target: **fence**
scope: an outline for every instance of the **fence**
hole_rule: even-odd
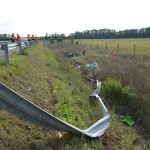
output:
[[[24,41],[26,42],[22,42],[7,44],[9,43],[5,44],[1,44],[0,47],[1,51],[2,50],[0,53],[0,56],[5,56],[5,61],[6,65],[9,65],[10,63],[10,53],[14,52],[15,51],[19,50],[20,55],[24,54],[23,53],[23,49],[29,50],[28,49],[28,47],[32,46],[34,43],[34,41],[28,41],[30,42]]]
[[[87,50],[97,50],[97,52],[108,54],[108,53],[110,54],[113,50],[116,54],[117,52],[120,56],[122,54],[125,55],[145,55],[150,56],[150,40],[146,39],[142,39],[136,40],[138,39],[132,40],[130,41],[129,39],[125,39],[123,40],[90,40],[78,40],[78,44],[86,47]]]
[[[112,47],[113,46],[108,47],[109,45],[110,44],[106,43],[102,45],[101,45],[98,43],[93,44],[91,43],[87,43],[85,42],[84,44],[80,43],[78,44],[83,45],[88,49],[98,50],[102,50],[107,53],[109,50],[113,50],[117,52],[118,52],[122,49],[120,49],[120,45],[119,42],[116,46]],[[133,49],[133,54],[135,55],[136,50],[136,46],[134,43],[133,46],[131,49],[131,52]]]

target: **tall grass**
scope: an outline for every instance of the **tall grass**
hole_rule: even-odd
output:
[[[131,105],[128,110],[125,111],[129,112],[138,120],[137,118],[142,118],[149,127],[150,123],[150,93],[149,95],[150,87],[150,81],[149,83],[150,75],[150,62],[149,58],[150,54],[150,50],[149,39],[113,39],[111,40],[91,40],[84,41],[91,43],[89,42],[94,43],[96,44],[97,42],[101,43],[110,42],[111,46],[109,51],[101,50],[101,53],[99,50],[93,49],[87,49],[87,57],[92,60],[96,61],[99,65],[100,66],[100,70],[98,74],[98,78],[103,81],[109,78],[110,77],[116,80],[119,80],[123,86],[127,86],[133,88],[135,92],[135,96],[134,97]],[[120,50],[119,52],[115,51],[115,59],[116,60],[112,61],[111,56],[111,52],[113,49],[113,45],[116,45],[117,43],[122,43],[122,49],[120,44]],[[134,56],[133,49],[128,48],[134,43],[140,47],[138,51],[136,50]]]
[[[112,79],[108,79],[103,83],[102,92],[103,96],[108,100],[109,100],[110,104],[113,105],[120,107],[119,106],[127,107],[131,102],[133,98],[133,96],[132,91],[130,87],[123,87],[119,81]]]

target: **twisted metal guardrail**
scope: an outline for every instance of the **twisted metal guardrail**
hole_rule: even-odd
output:
[[[52,130],[60,131],[64,131],[71,132],[79,134],[84,134],[90,137],[97,137],[103,135],[109,126],[110,120],[110,115],[108,111],[103,102],[99,96],[101,84],[102,83],[97,80],[97,89],[89,96],[92,96],[96,98],[98,100],[103,112],[103,118],[100,119],[90,127],[84,130],[83,130],[72,125],[64,121],[63,121],[42,109],[29,101],[8,87],[1,83],[0,84],[0,108],[5,110],[27,121],[36,125],[37,126],[45,128]]]

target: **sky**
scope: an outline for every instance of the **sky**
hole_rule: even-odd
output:
[[[28,33],[29,34],[33,34],[39,36],[45,36],[46,33],[51,34],[55,33],[68,35],[77,31],[82,31],[96,29],[103,29],[105,28],[110,29],[114,29],[117,31],[129,29],[139,29],[147,27],[150,27],[150,19],[149,17],[150,13],[150,9],[149,0],[0,0],[0,34],[5,34],[3,33],[10,34],[15,33],[15,34],[19,33],[22,37],[26,37]]]

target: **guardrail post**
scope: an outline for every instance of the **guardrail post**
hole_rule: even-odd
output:
[[[20,54],[21,56],[22,54],[22,49],[21,42],[18,43]]]
[[[3,47],[4,47],[5,55],[5,59],[6,65],[9,65],[10,64],[9,55],[8,48],[8,44],[4,44]]]
[[[32,45],[34,45],[34,40],[32,40]]]
[[[26,48],[26,50],[28,50],[28,46],[27,42],[25,42]]]
[[[32,41],[29,41],[29,45],[31,48],[32,44]]]

